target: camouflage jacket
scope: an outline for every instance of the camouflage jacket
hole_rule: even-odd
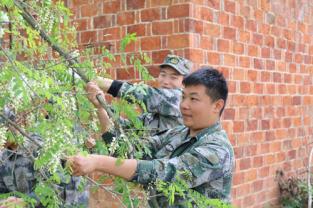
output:
[[[34,159],[38,154],[39,147],[33,143],[26,140],[23,145],[23,147],[18,147],[18,149],[13,151],[8,149],[3,149],[0,154],[0,194],[14,192],[19,192],[27,195],[37,200],[38,201],[38,197],[36,197],[34,191],[37,180],[36,179],[38,172],[34,170]],[[87,207],[88,201],[88,193],[86,190],[82,192],[78,191],[78,186],[80,182],[80,177],[71,177],[69,182],[63,182],[62,180],[61,184],[54,185],[63,200],[63,207]],[[36,140],[40,144],[42,144],[42,139],[38,136],[32,134],[32,138]],[[38,202],[37,207],[42,207]]]
[[[232,146],[229,141],[225,131],[221,127],[219,123],[205,129],[200,132],[194,137],[189,137],[189,128],[182,126],[178,127],[158,136],[151,137],[148,143],[153,156],[148,160],[140,160],[137,167],[136,174],[133,180],[139,183],[146,185],[160,179],[166,181],[174,181],[176,173],[180,171],[186,171],[191,173],[191,178],[187,180],[189,187],[198,192],[210,198],[218,198],[228,202],[230,199],[231,190],[232,172],[234,165],[234,155]],[[169,207],[167,200],[163,197],[158,197],[157,201],[161,207]],[[173,207],[181,207],[177,201]]]
[[[179,107],[179,104],[181,99],[182,93],[181,89],[160,89],[148,86],[149,85],[140,85],[140,87],[137,85],[133,85],[126,82],[115,81],[112,84],[108,92],[114,96],[120,97],[124,97],[128,95],[131,95],[145,104],[147,112],[143,113],[139,118],[147,128],[151,131],[149,135],[154,135],[155,133],[170,129],[183,124],[183,122]]]

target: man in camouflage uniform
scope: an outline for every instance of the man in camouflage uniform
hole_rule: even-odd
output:
[[[24,143],[20,146],[8,141],[6,142],[5,147],[0,153],[0,194],[18,192],[25,194],[38,201],[36,207],[43,207],[40,203],[38,197],[35,195],[34,190],[39,172],[34,170],[34,158],[38,156],[40,149],[43,144],[43,140],[37,135],[33,134],[31,136],[32,140],[26,139]],[[62,202],[63,207],[86,207],[88,203],[88,199],[89,193],[86,191],[79,191],[80,177],[70,177],[70,182],[65,182],[65,178],[61,176],[61,184],[55,184],[55,188],[58,192],[60,197],[63,201]],[[25,204],[21,198],[11,197],[8,199],[0,202],[0,207],[6,206],[6,204],[17,204],[23,207]],[[15,117],[14,113],[6,107],[4,109],[4,115],[11,120],[14,121]],[[0,117],[0,124],[4,122],[4,118]],[[12,127],[8,128],[13,132],[17,131]]]
[[[180,108],[184,122],[184,126],[180,126],[170,130],[162,134],[151,137],[147,143],[152,153],[150,158],[143,160],[128,159],[124,160],[122,164],[116,165],[117,158],[102,155],[76,156],[70,158],[69,161],[72,167],[74,175],[84,175],[94,171],[100,171],[117,176],[146,185],[155,182],[157,179],[170,182],[176,180],[174,177],[182,171],[186,171],[192,174],[186,181],[191,189],[200,193],[209,198],[217,198],[229,203],[231,190],[232,172],[234,164],[234,154],[232,146],[229,141],[226,133],[222,128],[219,122],[220,117],[225,105],[228,93],[227,84],[222,74],[216,70],[211,68],[203,68],[185,77],[183,81],[184,87],[182,100],[180,104]],[[157,200],[161,207],[184,207],[182,203],[183,199],[176,199],[173,206],[170,206],[167,200],[163,197],[158,195]]]
[[[175,55],[168,55],[165,59],[163,64],[160,65],[160,72],[158,80],[160,88],[156,88],[146,85],[135,85],[120,81],[99,77],[92,82],[88,83],[86,88],[89,100],[93,103],[98,110],[98,115],[103,131],[106,131],[108,123],[105,119],[108,120],[108,117],[98,102],[95,95],[101,93],[101,90],[115,97],[126,97],[130,95],[136,99],[141,101],[146,105],[147,112],[142,114],[139,118],[143,123],[144,126],[150,131],[150,135],[166,130],[167,130],[182,124],[182,117],[179,108],[179,104],[181,96],[182,79],[189,73],[192,64],[189,60]],[[144,93],[142,89],[144,89]]]

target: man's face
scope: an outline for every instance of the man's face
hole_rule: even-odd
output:
[[[214,124],[218,121],[219,117],[219,113],[222,108],[225,102],[221,99],[213,102],[211,98],[206,94],[206,90],[205,86],[201,85],[196,85],[194,86],[188,86],[183,89],[183,94],[182,99],[180,104],[180,108],[185,126],[189,127],[192,132],[197,132]]]
[[[183,76],[176,71],[176,70],[171,67],[167,66],[160,68],[160,73],[158,77],[158,81],[161,88],[171,89],[180,88],[182,87],[182,84]]]

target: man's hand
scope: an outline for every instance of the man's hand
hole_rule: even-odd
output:
[[[87,93],[87,96],[90,102],[94,104],[93,105],[97,108],[101,108],[101,105],[97,99],[96,95],[101,94],[104,98],[104,94],[103,92],[98,86],[95,82],[90,82],[86,85],[85,89]]]
[[[21,208],[26,207],[27,204],[23,201],[23,199],[12,196],[4,200],[0,201],[0,208]]]
[[[94,80],[92,81],[97,84],[104,92],[107,92],[113,82],[113,80],[111,79],[100,77],[98,77]]]
[[[75,155],[77,156],[69,157],[67,161],[72,170],[72,174],[75,176],[80,176],[88,174],[96,170],[97,164],[97,162],[93,156],[91,155],[84,156],[80,155]]]

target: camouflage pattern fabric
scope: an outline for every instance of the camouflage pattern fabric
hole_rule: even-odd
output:
[[[166,56],[163,63],[159,66],[162,68],[168,66],[172,67],[173,68],[177,71],[182,75],[187,75],[190,71],[192,67],[192,62],[189,60],[179,56],[171,54],[170,54]]]
[[[142,114],[139,118],[143,123],[150,131],[150,135],[154,135],[155,133],[170,129],[171,129],[182,124],[183,122],[179,107],[180,102],[182,94],[182,89],[160,89],[148,86],[148,85],[134,85],[124,82],[121,87],[118,93],[118,97],[124,97],[130,95],[143,102],[146,106],[147,112]],[[141,90],[143,86],[144,86],[144,91]]]
[[[33,169],[34,163],[34,157],[36,157],[38,153],[39,147],[32,143],[27,140],[22,147],[18,147],[18,149],[13,151],[8,149],[1,150],[0,161],[0,193],[19,192],[26,194],[29,196],[38,200],[38,199],[35,195],[34,190],[36,182],[36,177],[38,173]],[[67,183],[62,180],[61,184],[54,185],[59,192],[61,197],[64,201],[62,203],[64,207],[87,207],[88,201],[88,193],[86,190],[82,192],[78,191],[78,186],[80,183],[80,177],[71,177],[69,182]],[[32,138],[35,139],[38,143],[43,144],[42,139],[38,136],[32,134]],[[39,205],[35,207],[43,207]]]
[[[211,127],[204,129],[194,137],[189,137],[189,128],[182,126],[178,127],[158,136],[151,137],[148,144],[152,152],[152,158],[146,158],[149,160],[140,160],[138,163],[136,174],[133,180],[141,184],[148,185],[159,179],[166,181],[175,181],[175,174],[179,171],[187,171],[191,173],[191,179],[187,181],[190,187],[194,190],[210,198],[218,198],[228,202],[230,199],[231,190],[232,172],[234,165],[234,156],[233,149],[228,139],[226,132],[222,130],[220,124],[218,123]],[[156,197],[160,207],[181,207],[179,198],[173,206],[169,206],[167,200],[163,197]]]

